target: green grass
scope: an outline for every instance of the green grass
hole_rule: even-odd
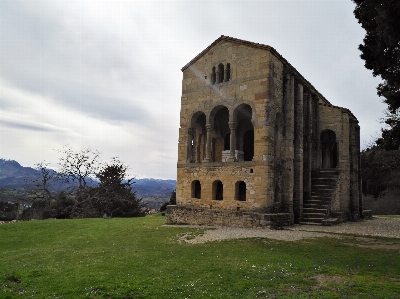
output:
[[[352,238],[321,238],[296,242],[286,242],[260,238],[235,240],[197,244],[178,243],[179,237],[188,232],[193,236],[203,233],[201,229],[164,226],[165,217],[152,217],[141,218],[27,221],[0,226],[0,298],[172,298],[383,298],[397,298],[400,291],[400,262],[399,257],[400,239],[366,238],[359,242],[398,245],[397,249],[375,249],[356,246]]]

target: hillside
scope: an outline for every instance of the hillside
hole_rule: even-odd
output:
[[[0,159],[0,200],[5,201],[19,201],[25,196],[26,192],[34,188],[34,181],[40,178],[40,172],[37,170],[30,167],[22,167],[17,161],[11,160]],[[135,179],[132,187],[138,197],[145,198],[146,201],[160,201],[162,203],[169,199],[171,193],[175,188],[176,184],[176,180],[165,180],[149,178],[145,178],[143,179]],[[53,191],[58,191],[65,187],[59,184],[52,187]],[[9,191],[13,189],[13,193]]]

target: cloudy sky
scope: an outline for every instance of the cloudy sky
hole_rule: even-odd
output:
[[[0,158],[16,160],[24,166],[31,166],[45,159],[55,167],[59,157],[55,149],[60,149],[67,143],[76,150],[89,147],[101,151],[105,161],[116,155],[130,167],[130,174],[140,178],[149,177],[175,180],[182,73],[179,69],[220,36],[224,35],[272,46],[284,57],[334,105],[349,108],[358,119],[361,127],[361,143],[364,148],[381,129],[379,121],[385,108],[376,94],[376,87],[381,80],[365,69],[357,48],[366,34],[353,16],[354,4],[349,0],[325,0],[195,1],[114,1],[110,0],[80,1],[0,0]]]

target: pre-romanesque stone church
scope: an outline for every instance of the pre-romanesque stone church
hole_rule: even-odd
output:
[[[362,215],[362,202],[360,172],[360,128],[356,117],[347,109],[333,105],[284,58],[272,47],[222,35],[182,68],[183,72],[176,188],[177,204],[167,208],[167,223],[178,223],[251,227],[274,225],[291,225],[295,223],[319,223],[326,224],[359,219]]]

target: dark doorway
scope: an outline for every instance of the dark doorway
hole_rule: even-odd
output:
[[[254,152],[254,130],[247,130],[243,137],[243,147],[244,157],[244,161],[251,161],[253,160]]]
[[[199,180],[197,180],[192,182],[192,197],[194,198],[201,199],[201,185]]]
[[[237,183],[237,189],[238,187],[237,194],[237,200],[242,201],[246,201],[246,183],[243,181],[241,181]]]
[[[223,200],[223,186],[222,182],[218,180],[219,181],[215,181],[213,185],[214,197],[215,200]]]
[[[322,168],[336,168],[338,163],[338,149],[336,139],[336,135],[334,131],[330,130],[326,130],[322,132],[321,136],[321,140],[322,162]]]

